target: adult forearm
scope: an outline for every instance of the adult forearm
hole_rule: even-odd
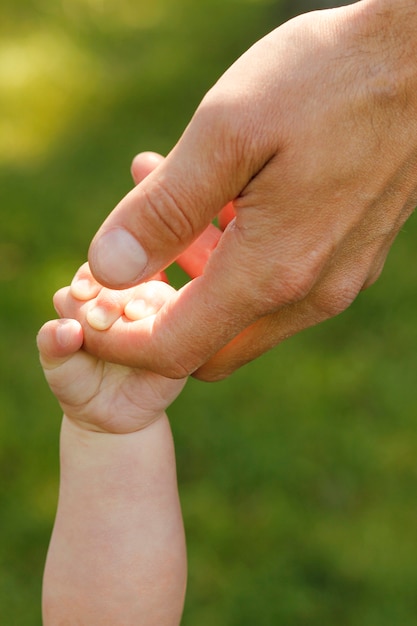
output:
[[[83,430],[64,417],[61,436],[61,477],[58,509],[45,570],[43,602],[44,626],[55,626],[62,623],[78,623],[90,626],[138,626],[178,626],[182,612],[186,575],[185,543],[176,480],[175,459],[169,423],[165,416],[143,430],[127,435],[102,434]]]

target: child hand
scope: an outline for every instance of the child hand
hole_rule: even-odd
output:
[[[170,308],[179,293],[167,284],[156,279],[126,290],[110,290],[99,285],[92,275],[87,262],[76,272],[71,286],[60,289],[54,296],[54,307],[61,318],[69,318],[78,320],[82,326],[84,339],[83,347],[85,351],[105,361],[149,369],[158,368],[164,359],[168,364],[173,362],[172,354],[161,355],[158,363],[154,364],[148,353],[152,351],[153,343],[164,340],[164,320],[170,313]],[[185,371],[182,376],[173,371],[172,378],[182,378],[186,376]],[[171,377],[169,371],[165,374]]]
[[[183,388],[186,379],[173,380],[145,370],[107,362],[86,352],[82,347],[84,339],[83,327],[86,317],[96,301],[105,294],[108,299],[114,293],[113,315],[117,311],[118,317],[112,325],[113,335],[120,327],[125,335],[129,333],[129,328],[140,318],[153,316],[176,291],[164,282],[152,281],[131,289],[114,292],[97,287],[91,291],[91,298],[80,301],[77,313],[78,321],[71,319],[52,320],[46,323],[38,333],[38,343],[41,363],[47,380],[66,416],[88,430],[115,433],[128,433],[138,431],[158,419]],[[107,331],[97,331],[104,345]]]

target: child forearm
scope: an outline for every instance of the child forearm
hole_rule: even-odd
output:
[[[125,435],[86,431],[64,416],[61,435],[61,476],[58,509],[45,569],[43,600],[44,626],[57,626],[62,623],[98,626],[178,626],[181,618],[185,589],[186,573],[185,542],[176,481],[175,458],[171,433],[167,417],[163,416],[145,429]]]

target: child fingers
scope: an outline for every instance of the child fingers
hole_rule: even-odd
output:
[[[121,290],[113,290],[101,287],[93,278],[90,282],[91,274],[87,263],[78,270],[72,285],[61,289],[56,292],[53,299],[55,309],[61,318],[77,318],[82,324],[86,322],[92,329],[100,331],[108,330],[118,319],[124,316],[130,320],[139,320],[157,313],[164,303],[176,292],[168,283],[161,280],[152,280],[129,289]],[[74,296],[74,285],[78,279],[87,280],[91,287],[90,293],[96,293],[93,297],[87,299],[86,295],[89,288],[87,283],[87,289],[83,291],[83,298]],[[76,287],[76,292],[80,297],[81,291]],[[162,272],[158,277],[165,278]]]
[[[89,325],[96,330],[108,330],[114,323],[118,319],[123,315],[125,306],[132,298],[135,288],[123,290],[111,290],[103,287],[96,298],[92,300],[86,314],[86,319]]]
[[[62,318],[69,318],[78,320],[84,325],[87,311],[93,306],[97,299],[93,299],[89,301],[83,301],[76,298],[72,295],[71,287],[63,287],[54,294],[53,301],[54,307],[58,315]]]
[[[145,315],[144,308],[140,314],[138,307],[145,306],[147,298],[152,298],[154,309],[159,309],[161,305],[152,289],[144,286],[150,283],[146,283],[126,290],[112,290],[105,288],[101,288],[97,296],[88,301],[81,301],[73,296],[71,287],[64,287],[56,292],[53,299],[55,309],[61,318],[76,318],[83,324],[87,323],[92,329],[100,331],[108,330],[117,320],[125,315],[125,306],[131,301],[143,300],[143,304],[132,305],[131,310],[135,320]],[[166,283],[155,281],[150,281],[172,290]],[[151,314],[150,310],[145,314]],[[165,299],[161,298],[162,304]]]
[[[108,330],[118,319],[124,315],[131,320],[138,320],[155,314],[172,295],[176,291],[163,281],[153,280],[125,290],[111,290],[104,287],[92,303],[86,314],[86,320],[91,327],[96,330]]]

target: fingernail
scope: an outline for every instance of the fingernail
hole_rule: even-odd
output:
[[[98,306],[93,307],[87,312],[86,317],[88,324],[93,328],[97,330],[107,330],[111,326],[114,321],[109,311],[102,307]]]
[[[73,335],[74,328],[79,326],[75,320],[69,319],[60,319],[56,329],[56,338],[61,347],[66,348],[71,344]],[[73,328],[71,331],[71,326]]]
[[[127,318],[133,321],[142,319],[155,314],[155,308],[142,299],[137,299],[135,300],[130,300],[125,307],[124,312]]]
[[[134,282],[140,278],[148,262],[147,255],[141,246],[133,236],[127,230],[120,228],[115,228],[106,232],[99,238],[94,243],[91,249],[90,260],[97,278],[103,280],[107,285],[112,286],[125,285]]]

